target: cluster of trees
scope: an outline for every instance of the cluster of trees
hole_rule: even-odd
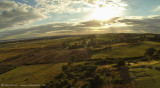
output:
[[[85,47],[85,48],[88,47],[94,47],[96,44],[96,36],[94,35],[88,35],[90,36],[86,36],[76,40],[73,42],[66,42],[62,43],[62,47],[68,49],[73,49]]]
[[[148,48],[147,50],[146,48],[145,56],[156,56],[160,55],[160,50],[156,50],[155,48]]]
[[[146,40],[153,41],[160,41],[160,34],[141,34],[140,37],[141,42],[142,41]]]
[[[94,64],[97,65],[101,65],[116,64],[118,61],[119,63],[119,59],[121,61],[122,59],[122,62],[126,61],[126,63],[127,61],[129,66],[131,62],[134,63],[136,63],[140,61],[145,61],[154,60],[152,59],[157,60],[160,58],[160,50],[156,50],[155,48],[147,48],[145,51],[144,55],[142,56],[132,57],[118,58],[110,58],[102,59],[100,58],[92,60],[93,62],[94,60]],[[120,66],[119,64],[118,66]]]
[[[96,88],[103,84],[104,78],[104,77],[99,74],[96,74],[92,77],[87,78],[85,82],[81,87],[82,88]]]
[[[65,42],[63,43],[62,44],[62,48],[71,49],[81,48],[84,47],[83,44],[79,43],[75,43],[71,45],[69,44],[71,43]]]
[[[98,59],[95,61],[94,62],[95,65],[106,65],[117,64],[114,66],[118,68],[123,66],[126,65],[126,61],[128,61],[124,58],[107,58],[105,59]]]
[[[156,50],[155,48],[148,48],[147,50],[146,48],[145,56],[147,60],[158,59],[159,59],[160,55],[160,50]]]
[[[71,88],[71,84],[67,79],[63,80],[61,79],[57,79],[59,80],[53,80],[46,84],[46,86],[41,86],[41,88]]]
[[[156,60],[159,60],[160,56],[160,50],[158,50],[154,48],[149,48],[145,49],[145,51],[144,56],[131,57],[121,58],[120,59],[128,62],[129,64],[131,62],[136,63],[142,61]]]
[[[133,34],[122,33],[118,34],[112,34],[112,37],[111,35],[106,37],[111,37],[109,38],[113,40],[111,41],[110,42],[110,43],[114,43],[125,42],[129,42],[133,43],[134,42],[147,40],[152,41],[159,41],[160,39],[160,34]]]
[[[137,38],[136,39],[134,35],[130,34],[113,34],[112,36],[108,34],[105,36],[106,35],[102,35],[108,38],[108,40],[103,40],[103,36],[102,39],[99,39],[95,36],[97,35],[91,35],[85,36],[81,38],[76,40],[73,42],[68,42],[62,43],[62,47],[65,48],[69,49],[73,49],[85,47],[96,47],[100,45],[108,45],[116,43],[129,42],[137,42],[138,39]]]
[[[70,66],[66,65],[62,66],[62,71],[66,74],[68,78],[72,78],[73,79],[75,77],[79,77],[81,79],[88,77],[92,75],[93,75],[93,73],[97,68],[97,66],[95,65],[85,64],[87,65],[82,65]]]
[[[118,34],[107,34],[102,36],[101,35],[102,39],[99,39],[95,36],[97,35],[92,35],[84,36],[74,41],[74,44],[72,40],[72,42],[66,42],[62,43],[62,47],[65,48],[69,49],[73,49],[85,47],[96,47],[100,45],[112,44],[117,43],[125,43],[123,42],[131,43],[140,41],[149,40],[154,41],[152,40],[157,41],[159,41],[160,39],[160,35],[156,34],[131,34],[122,33]],[[103,37],[105,37],[109,40],[104,40]]]
[[[101,59],[98,60],[93,63],[96,65],[105,65],[112,64],[116,61],[113,60]]]
[[[74,66],[70,65],[71,66],[67,65],[63,65],[62,68],[63,73],[60,74],[55,77],[56,78],[45,85],[47,86],[41,88],[70,88],[71,86],[75,86],[74,85],[78,80],[82,80],[93,76],[95,75],[94,73],[97,68],[97,66],[95,65],[89,64],[85,64],[83,65],[78,65]],[[93,86],[93,84],[89,84],[89,86]],[[82,88],[86,88],[84,86],[84,84]]]
[[[106,51],[111,51],[112,49],[112,47],[110,46],[106,46],[108,47],[96,49],[92,48],[91,47],[89,51],[92,53],[95,53],[100,52],[105,50]]]
[[[160,35],[158,34],[152,34],[148,36],[151,36],[145,39],[148,39],[146,40],[155,41],[160,41]]]
[[[53,80],[46,84],[47,85],[40,88],[69,88],[73,87],[84,88],[97,88],[103,85],[104,85],[108,84],[107,85],[115,83],[116,84],[122,84],[124,80],[119,77],[119,73],[117,71],[113,71],[104,67],[103,69],[99,69],[98,70],[97,65],[94,65],[96,64],[91,62],[93,61],[85,63],[84,64],[72,65],[64,65],[62,66],[62,70],[63,72],[55,77]],[[82,84],[77,86],[77,82],[78,83],[81,82]],[[123,64],[118,64],[121,65]]]

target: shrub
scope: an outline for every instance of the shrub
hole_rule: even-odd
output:
[[[74,80],[72,84],[73,86],[78,80],[77,76],[75,79],[74,77]]]
[[[124,81],[123,80],[119,78],[118,80],[117,78],[113,80],[113,83],[118,84],[123,84]]]
[[[89,66],[88,67],[88,71],[94,72],[97,68],[97,66],[93,65]]]
[[[96,65],[103,65],[107,64],[106,60],[98,60],[100,61],[96,61],[95,64]]]
[[[104,79],[104,78],[99,75],[101,74],[97,74],[93,77],[91,77],[86,80],[90,83],[91,88],[96,88],[102,84]]]
[[[88,71],[86,71],[81,74],[81,78],[86,78],[90,76],[91,76],[92,72]]]
[[[67,78],[71,79],[74,78],[74,74],[70,72],[71,73],[67,73]]]
[[[62,67],[62,71],[65,72],[68,68],[68,66],[67,65],[63,65]]]
[[[90,83],[87,82],[85,83],[80,87],[83,88],[90,88]]]
[[[156,70],[160,71],[160,67],[155,67]]]
[[[65,74],[63,73],[60,74],[56,76],[55,75],[55,79],[59,79],[64,78]]]
[[[148,48],[147,50],[146,48],[146,52],[145,55],[151,56],[155,53],[156,49],[152,48]]]
[[[109,72],[106,72],[106,76],[111,76]]]
[[[148,61],[148,58],[144,57],[140,59],[142,60],[140,61]]]
[[[125,65],[125,61],[124,60],[120,60],[119,62],[118,60],[117,67],[119,68]]]

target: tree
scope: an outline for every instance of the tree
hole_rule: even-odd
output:
[[[158,40],[159,39],[159,35],[157,34],[154,35],[154,40]]]
[[[75,56],[72,56],[69,58],[68,65],[69,66],[74,62],[75,58]]]
[[[66,48],[67,47],[67,43],[63,42],[62,45],[63,48]]]
[[[68,67],[67,65],[63,65],[62,67],[62,71],[65,72],[67,72],[65,71],[69,68]]]
[[[156,55],[160,55],[160,50],[157,50],[157,51]]]
[[[66,74],[62,73],[60,74],[56,76],[55,75],[55,79],[60,79],[64,77],[65,75]]]
[[[152,56],[156,51],[157,50],[153,48],[149,48],[144,51],[146,51],[145,54],[147,56]]]
[[[86,80],[90,83],[90,87],[91,86],[90,88],[98,88],[99,86],[103,84],[104,77],[103,79],[102,75],[101,77],[100,74],[97,74],[93,77],[91,77]]]
[[[119,62],[118,60],[117,67],[120,68],[126,64],[124,60],[120,60]]]
[[[90,83],[87,82],[85,83],[80,87],[83,88],[90,88]]]

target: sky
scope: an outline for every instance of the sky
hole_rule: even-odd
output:
[[[72,35],[90,34],[113,33],[160,33],[160,0],[0,0],[0,40],[18,39],[29,38],[44,37],[49,36]]]

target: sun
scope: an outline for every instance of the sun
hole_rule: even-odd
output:
[[[93,9],[93,11],[90,16],[90,19],[99,20],[105,20],[115,17],[121,16],[122,14],[122,8],[117,6],[110,5],[104,4],[99,4],[98,6]]]

